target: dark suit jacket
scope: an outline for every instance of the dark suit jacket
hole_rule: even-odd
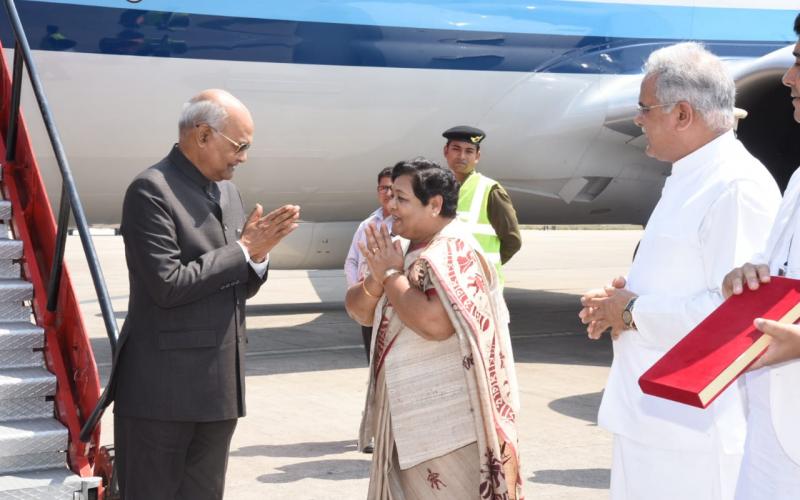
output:
[[[110,398],[115,399],[115,413],[121,416],[176,421],[214,421],[244,416],[245,300],[255,294],[264,281],[253,271],[237,241],[246,217],[239,192],[230,181],[210,182],[175,146],[167,157],[135,178],[126,192],[121,226],[130,278],[130,291],[128,313],[121,332],[110,382]]]

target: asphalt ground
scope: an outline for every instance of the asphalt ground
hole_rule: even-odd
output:
[[[311,270],[307,271],[273,271],[261,292],[248,303],[247,416],[240,420],[232,442],[225,499],[362,499],[366,495],[370,457],[355,450],[367,379],[367,366],[359,328],[343,310],[345,284],[342,270]],[[588,341],[577,317],[580,294],[626,272],[641,230],[524,230],[522,249],[506,267],[506,297],[511,314],[511,331],[522,404],[519,427],[525,493],[529,499],[607,499],[611,461],[611,435],[596,426],[596,415],[611,359],[610,340]],[[110,351],[94,290],[77,235],[68,237],[66,256],[104,384],[110,368]],[[96,235],[94,239],[120,327],[127,310],[128,279],[121,237]],[[101,443],[113,443],[111,411],[103,418]]]

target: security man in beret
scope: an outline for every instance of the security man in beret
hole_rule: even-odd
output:
[[[495,265],[502,283],[503,278],[502,267],[521,247],[521,236],[515,210],[508,194],[498,182],[475,171],[481,156],[480,145],[487,135],[482,130],[469,126],[456,126],[447,130],[442,134],[447,140],[443,153],[448,164],[461,185],[457,210],[459,220],[469,225],[475,237],[489,261]]]

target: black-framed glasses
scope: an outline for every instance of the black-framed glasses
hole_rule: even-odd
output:
[[[385,192],[390,192],[392,188],[392,186],[390,185],[380,185],[378,186],[377,187],[377,191],[382,193]]]
[[[248,150],[251,146],[251,143],[246,142],[240,143],[232,139],[211,125],[206,123],[206,125],[213,131],[217,133],[229,142],[236,148],[234,153],[238,154]],[[201,124],[196,125],[200,126]]]

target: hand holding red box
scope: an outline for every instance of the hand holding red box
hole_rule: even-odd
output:
[[[769,283],[764,283],[756,290],[745,289],[741,294],[730,297],[671,349],[639,379],[639,384],[644,393],[698,407],[705,408],[765,351],[772,338],[755,328],[753,321],[757,318],[765,318],[784,323],[794,323],[800,316],[800,280],[777,277],[772,277]]]

